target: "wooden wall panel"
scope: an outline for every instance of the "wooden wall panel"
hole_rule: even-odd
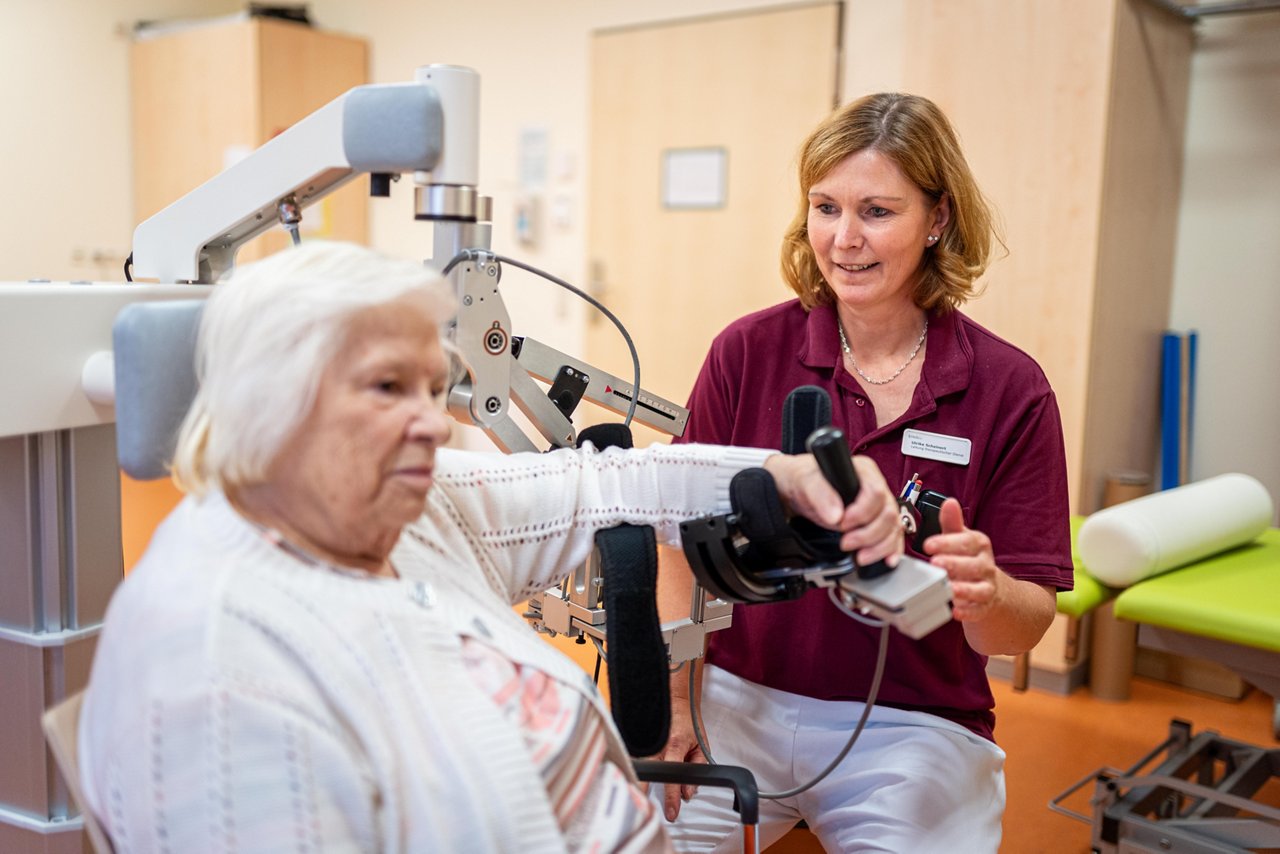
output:
[[[1118,3],[1109,111],[1103,198],[1100,213],[1098,262],[1083,453],[1079,474],[1079,510],[1089,512],[1100,507],[1107,472],[1127,469],[1154,472],[1158,443],[1161,333],[1168,324],[1182,172],[1193,32],[1190,25],[1142,0],[1122,0]]]
[[[779,276],[781,237],[800,200],[794,177],[797,146],[835,105],[839,6],[826,3],[597,33],[592,44],[590,239],[592,256],[605,290],[594,293],[630,328],[642,362],[642,387],[683,404],[714,336],[734,318],[793,296]],[[727,193],[722,208],[675,211],[664,207],[660,189],[663,154],[674,149],[722,147],[727,155]],[[593,320],[587,336],[587,362],[629,379],[630,359],[618,333],[607,321]]]
[[[1071,3],[1011,3],[981,0],[969,3],[915,2],[908,5],[906,89],[933,98],[953,120],[978,180],[1001,216],[1009,255],[997,259],[983,279],[984,292],[964,310],[1003,337],[1029,352],[1042,366],[1059,397],[1073,487],[1083,454],[1096,269],[1111,58],[1114,0],[1083,0]]]
[[[356,85],[368,80],[368,45],[362,40],[339,34],[322,32],[291,22],[262,20],[257,28],[257,62],[259,70],[259,86],[256,145],[262,144]],[[365,243],[368,229],[368,178],[360,176],[303,212],[302,237],[348,240]],[[241,261],[264,257],[284,247],[288,241],[287,233],[273,229],[245,246],[240,253]]]
[[[1155,460],[1159,332],[1167,322],[1191,44],[1189,26],[1141,0],[1011,3],[1000,0],[907,0],[903,15],[903,88],[935,99],[954,121],[975,174],[1002,217],[1009,253],[987,271],[983,296],[966,306],[969,315],[1036,357],[1055,388],[1062,411],[1074,510],[1087,513],[1098,507],[1105,473],[1117,469],[1152,470]]]
[[[368,81],[368,46],[362,39],[324,32],[299,24],[267,19],[212,23],[135,42],[131,58],[133,100],[135,217],[140,222],[218,173],[237,157],[257,147],[350,88]],[[366,242],[368,226],[367,180],[359,178],[304,213],[303,235]],[[237,254],[240,262],[260,258],[286,245],[287,234],[274,230],[250,242]]]

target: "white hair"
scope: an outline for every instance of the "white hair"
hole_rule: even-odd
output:
[[[352,318],[364,310],[406,298],[419,301],[426,313],[442,326],[454,315],[454,299],[441,276],[419,263],[394,259],[358,245],[309,240],[255,263],[236,268],[225,281],[215,286],[204,308],[197,344],[196,367],[199,389],[180,431],[171,473],[180,487],[195,494],[261,482],[284,444],[311,411],[323,373],[341,345]]]

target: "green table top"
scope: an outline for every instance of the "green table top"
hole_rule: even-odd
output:
[[[1075,617],[1079,617],[1115,596],[1118,591],[1104,585],[1085,571],[1079,559],[1077,549],[1077,535],[1080,527],[1086,517],[1082,516],[1071,516],[1071,544],[1074,573],[1074,590],[1059,592],[1057,596],[1057,611]]]
[[[1213,556],[1186,567],[1151,577],[1119,593],[1115,605],[1116,617],[1154,625],[1252,647],[1280,651],[1280,528],[1266,530],[1255,542]]]

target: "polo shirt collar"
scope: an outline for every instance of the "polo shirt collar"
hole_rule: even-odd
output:
[[[973,351],[961,314],[956,310],[941,312],[930,312],[925,364],[922,379],[934,399],[967,389],[973,369]],[[841,360],[839,339],[836,330],[836,313],[833,305],[819,305],[810,310],[805,327],[805,335],[797,355],[803,366],[820,369],[830,369]]]

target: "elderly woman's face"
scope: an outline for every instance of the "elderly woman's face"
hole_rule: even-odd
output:
[[[360,312],[351,321],[344,342],[323,373],[313,409],[268,471],[268,480],[276,492],[274,502],[294,524],[318,538],[331,539],[335,550],[360,549],[364,539],[397,530],[421,514],[432,482],[435,450],[449,437],[449,421],[444,407],[449,368],[435,321],[417,303],[406,299]]]

